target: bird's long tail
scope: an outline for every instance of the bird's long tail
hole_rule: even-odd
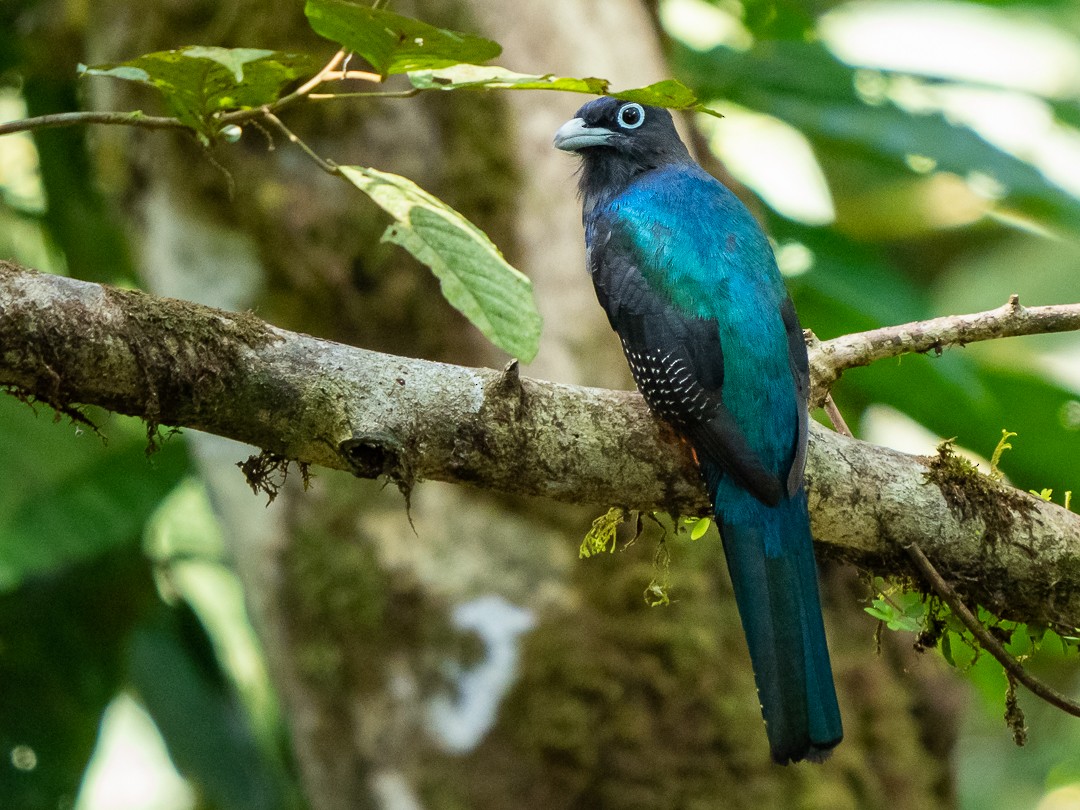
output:
[[[764,522],[755,521],[753,525],[732,525],[717,516],[734,591],[750,654],[773,760],[782,764],[807,759],[821,762],[842,739],[842,727],[821,614],[817,577],[804,490],[800,490],[796,495],[774,507],[763,507]]]

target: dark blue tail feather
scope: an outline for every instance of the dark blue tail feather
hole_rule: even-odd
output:
[[[821,762],[842,739],[842,727],[821,613],[817,576],[804,491],[800,490],[794,497],[764,511],[772,525],[734,525],[725,523],[721,514],[717,516],[734,591],[748,644],[773,759],[780,764],[807,759]]]

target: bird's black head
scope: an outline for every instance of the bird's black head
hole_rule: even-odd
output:
[[[579,186],[588,212],[602,196],[618,193],[638,175],[667,164],[691,162],[689,153],[677,134],[671,115],[667,110],[605,96],[586,103],[555,134],[554,146],[561,150],[580,154],[583,159],[583,169]]]

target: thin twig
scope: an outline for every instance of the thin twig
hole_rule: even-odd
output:
[[[121,112],[78,111],[43,115],[0,124],[0,136],[19,132],[69,126],[83,124],[106,124],[135,126],[153,129],[190,129],[187,125],[175,118],[144,115],[141,111]]]
[[[384,80],[381,75],[372,72],[359,70],[343,70],[329,72],[324,76],[324,80],[328,81],[347,80],[361,80],[376,83],[380,83]]]
[[[281,131],[291,142],[299,147],[323,170],[332,174],[339,174],[336,164],[321,157],[281,122],[275,113],[303,98],[310,96],[311,91],[326,81],[345,78],[381,81],[381,77],[364,71],[339,70],[350,53],[342,48],[325,64],[321,70],[293,92],[269,104],[249,110],[238,110],[218,116],[216,120],[221,125],[265,121]],[[119,125],[129,125],[163,129],[191,129],[188,125],[175,118],[151,117],[138,111],[125,113],[111,112],[73,112],[34,117],[0,125],[0,136],[16,132],[80,124],[101,123]]]
[[[322,158],[294,133],[283,124],[280,120],[268,107],[263,107],[263,119],[273,125],[287,137],[292,143],[296,145],[323,170],[330,174],[339,175],[337,164]]]
[[[412,89],[397,91],[364,91],[340,93],[315,93],[309,94],[307,98],[312,101],[321,101],[354,98],[370,98],[374,97],[393,98],[410,98],[424,91],[422,88],[410,88]]]
[[[1080,705],[1063,696],[1051,687],[1026,671],[1023,667],[985,627],[963,602],[958,594],[937,570],[914,541],[904,546],[915,565],[931,585],[933,589],[975,637],[981,646],[1003,666],[1007,673],[1043,700],[1073,716],[1080,717]]]
[[[301,99],[326,80],[327,76],[338,68],[348,55],[348,50],[340,49],[319,72],[293,92],[277,100],[270,106],[277,111]]]
[[[831,394],[827,393],[823,406],[835,430],[839,433],[852,438],[853,434],[837,406]]]
[[[217,119],[222,125],[246,123],[263,117],[267,110],[276,113],[292,105],[305,97],[309,97],[312,91],[332,77],[349,55],[348,50],[340,49],[315,75],[294,91],[266,105],[256,108],[241,110],[236,110],[219,115]]]

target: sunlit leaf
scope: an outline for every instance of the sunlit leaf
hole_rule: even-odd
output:
[[[822,101],[858,101],[853,68],[839,61],[819,42],[779,41],[762,41],[749,51],[741,51],[725,47],[716,47],[704,53],[676,44],[672,53],[676,73],[703,98],[724,98],[758,110],[757,99],[765,99],[789,93]]]
[[[315,32],[364,57],[378,73],[386,75],[418,70],[441,68],[460,63],[481,63],[498,56],[502,48],[493,41],[474,35],[438,28],[423,22],[388,11],[338,0],[306,0],[305,13]]]
[[[215,129],[211,116],[229,110],[254,108],[275,101],[289,83],[316,70],[319,64],[311,56],[256,49],[191,46],[176,50],[151,53],[116,65],[79,66],[83,75],[106,76],[149,85],[161,92],[170,111],[180,120],[206,136],[213,136]]]
[[[479,66],[463,64],[437,70],[414,71],[409,73],[409,78],[414,87],[424,90],[493,89],[522,90],[555,90],[596,95],[610,95],[621,100],[632,101],[647,105],[676,109],[688,109],[719,116],[716,112],[705,107],[690,89],[676,80],[667,80],[644,87],[614,92],[609,91],[610,84],[607,80],[593,77],[579,78],[517,73],[498,66]]]
[[[453,209],[406,178],[368,168],[352,166],[340,168],[342,175],[392,216],[394,220],[383,235],[383,240],[398,244],[431,269],[439,280],[443,296],[497,346],[527,363],[534,357],[538,349],[541,321],[532,293],[532,285],[528,278],[507,263],[498,249],[482,231]]]
[[[873,618],[883,622],[887,622],[891,620],[896,612],[889,606],[877,599],[872,606],[864,607],[864,611]]]
[[[88,281],[133,284],[135,279],[128,232],[120,225],[118,209],[94,171],[93,149],[88,148],[88,129],[83,127],[65,127],[34,132],[38,169],[32,173],[40,176],[42,197],[36,200],[43,209],[32,210],[22,222],[12,223],[10,217],[16,210],[12,193],[10,172],[20,163],[20,159],[4,158],[6,180],[1,181],[0,226],[0,252],[6,258],[14,258],[26,266],[53,270]],[[32,115],[69,112],[79,106],[78,82],[72,81],[26,82],[20,90]],[[41,248],[27,249],[36,242]]]
[[[191,607],[181,600],[168,607],[160,604],[136,629],[128,648],[129,678],[161,733],[172,760],[181,774],[200,786],[200,791],[214,806],[236,810],[278,810],[286,805],[274,773],[259,749],[249,719],[216,656],[210,639]]]
[[[881,597],[875,598],[870,606],[864,607],[864,611],[871,616],[885,623],[889,629],[895,631],[918,632],[924,628],[922,618],[925,614],[925,607],[921,596],[918,592],[896,593],[889,599]]]
[[[610,94],[619,100],[632,101],[647,105],[676,109],[685,109],[697,111],[720,117],[720,114],[702,104],[691,90],[677,80],[669,79],[640,88],[625,90]]]
[[[123,658],[130,630],[156,598],[151,572],[136,543],[22,582],[16,590],[0,593],[0,684],[0,747],[5,753],[0,782],[0,807],[24,810],[40,810],[72,806],[97,739],[103,710],[124,684]]]
[[[597,78],[579,78],[517,73],[498,66],[483,66],[461,64],[437,70],[410,71],[408,77],[414,87],[425,90],[438,89],[448,90],[465,89],[545,89],[601,95],[607,91],[609,84],[606,80]]]

